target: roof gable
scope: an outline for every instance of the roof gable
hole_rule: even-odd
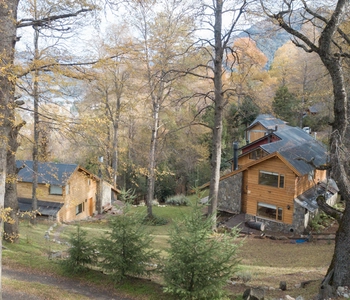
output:
[[[272,143],[261,145],[262,149],[269,153],[277,152],[297,170],[301,175],[305,175],[314,169],[311,165],[304,161],[309,161],[314,158],[314,165],[322,165],[327,163],[328,156],[327,155],[327,150],[324,145],[317,141],[310,135],[298,127],[291,127],[287,125],[282,129],[275,132],[275,133],[281,140]],[[297,160],[298,158],[302,158],[305,160]]]
[[[315,139],[309,134],[298,127],[293,127],[286,124],[286,122],[267,114],[259,115],[247,129],[248,131],[258,124],[266,128],[266,135],[270,129],[274,132],[267,136],[271,136],[266,144],[266,136],[263,137],[241,148],[243,153],[241,154],[243,155],[260,147],[266,153],[270,154],[276,152],[282,157],[284,161],[292,166],[298,175],[304,175],[313,170],[312,166],[306,162],[312,159],[315,165],[321,165],[326,164],[328,159],[326,147],[321,143]],[[271,138],[275,136],[278,140]],[[297,159],[302,158],[303,160]]]
[[[268,130],[269,129],[275,129],[276,126],[282,126],[286,124],[287,122],[284,121],[273,116],[269,114],[260,114],[262,115],[258,115],[257,117],[250,125],[246,130],[250,130],[250,129],[258,124],[260,124],[265,128]]]
[[[74,171],[78,169],[78,164],[64,164],[48,162],[38,162],[38,183],[44,184],[48,184],[62,186],[66,184],[68,180],[74,172]],[[18,180],[24,182],[33,182],[33,161],[23,160],[16,161],[17,168],[23,167],[18,174]]]

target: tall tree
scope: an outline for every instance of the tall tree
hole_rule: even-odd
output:
[[[132,64],[134,57],[131,53],[133,50],[132,38],[126,25],[121,24],[118,26],[114,25],[107,27],[104,39],[97,42],[98,50],[99,61],[90,71],[90,75],[86,84],[86,91],[88,91],[84,102],[91,107],[93,105],[102,109],[96,109],[92,112],[88,111],[89,117],[87,121],[91,121],[91,115],[98,117],[101,121],[103,128],[99,128],[101,133],[99,137],[103,143],[100,147],[100,154],[105,158],[104,168],[105,174],[110,182],[115,186],[117,185],[117,177],[118,171],[120,146],[119,145],[120,138],[119,136],[123,129],[121,125],[125,114],[135,106],[135,99],[133,98],[134,82],[133,74],[135,69]],[[99,126],[95,121],[94,131]],[[98,141],[93,144],[99,144]],[[101,139],[102,135],[105,138]]]
[[[211,165],[211,169],[210,190],[209,195],[210,203],[208,211],[208,216],[212,218],[213,228],[216,228],[216,212],[217,208],[221,158],[224,109],[228,102],[226,93],[231,89],[224,87],[223,80],[224,69],[223,64],[228,57],[233,58],[232,54],[231,41],[232,36],[235,30],[238,30],[238,23],[241,17],[244,13],[247,7],[248,1],[238,1],[236,2],[219,0],[215,0],[212,5],[202,2],[204,10],[203,15],[203,21],[208,27],[212,35],[208,38],[201,40],[205,45],[210,57],[210,62],[203,66],[210,70],[209,76],[205,76],[207,80],[211,80],[213,85],[213,91],[209,92],[205,96],[213,101],[214,111],[214,124],[212,129],[213,135],[212,134]],[[227,29],[223,24],[223,15],[231,22]]]
[[[299,9],[294,11],[293,7],[294,1],[283,1],[281,10],[276,11],[276,0],[273,5],[268,6],[268,1],[260,0],[261,4],[265,13],[278,25],[294,37],[293,41],[295,45],[302,48],[308,52],[315,52],[320,58],[327,70],[332,81],[334,104],[334,119],[332,125],[332,132],[330,144],[330,163],[331,173],[339,187],[341,195],[347,204],[337,232],[333,259],[321,286],[319,295],[320,299],[336,297],[336,291],[339,286],[350,286],[350,264],[348,258],[350,254],[350,182],[349,178],[350,172],[348,157],[350,148],[349,104],[343,69],[344,61],[348,61],[350,57],[349,48],[350,40],[345,27],[348,14],[348,0],[339,0],[327,7],[303,0]],[[314,26],[315,32],[319,33],[314,40],[304,34],[295,26],[298,21],[303,23],[308,22]]]
[[[296,126],[297,124],[298,108],[298,102],[299,102],[295,95],[289,91],[288,87],[284,85],[283,85],[278,88],[278,89],[272,102],[272,108],[275,115],[283,120],[287,121],[291,126]]]
[[[1,50],[0,54],[1,58],[0,63],[0,67],[2,71],[0,75],[0,112],[1,110],[0,119],[0,157],[0,210],[4,210],[5,184],[6,179],[8,140],[11,123],[8,122],[8,114],[7,112],[10,104],[14,102],[15,75],[13,74],[14,50],[15,44],[17,40],[16,31],[17,10],[19,1],[17,0],[11,0],[5,1],[6,0],[0,2],[0,38]],[[2,238],[0,238],[0,280],[2,276]],[[1,279],[0,282],[0,299],[2,299],[2,294]],[[3,220],[1,219],[1,224],[0,228],[2,232],[3,224]]]
[[[176,72],[171,72],[177,69],[182,71],[186,66],[187,58],[191,53],[187,51],[192,41],[191,33],[193,29],[193,21],[191,15],[191,2],[186,3],[172,0],[164,0],[156,2],[139,2],[135,7],[135,19],[137,23],[133,23],[137,29],[139,34],[138,58],[142,63],[142,69],[143,83],[141,92],[143,93],[145,106],[150,109],[149,122],[151,133],[148,161],[147,174],[147,195],[146,199],[148,212],[148,217],[153,218],[152,208],[157,170],[158,148],[160,139],[166,131],[166,124],[163,120],[167,110],[178,97],[177,91],[182,91],[179,87],[175,89],[175,86],[183,82],[183,77]]]
[[[57,0],[53,8],[53,3],[45,0],[34,0],[23,3],[23,13],[28,15],[24,18],[18,21],[17,27],[21,28],[24,27],[32,26],[34,30],[33,39],[33,45],[31,53],[29,70],[24,74],[28,76],[29,88],[23,88],[33,100],[34,127],[33,130],[33,170],[32,193],[32,209],[34,212],[38,210],[36,192],[38,185],[38,165],[40,149],[40,138],[39,134],[44,132],[44,128],[39,118],[39,103],[43,96],[43,86],[41,82],[43,79],[41,75],[43,68],[47,72],[53,73],[53,68],[61,58],[55,58],[51,56],[49,52],[53,52],[50,46],[40,46],[40,37],[45,37],[49,32],[51,41],[57,48],[57,40],[65,38],[68,34],[72,34],[69,26],[73,24],[71,20],[84,13],[91,11],[92,7],[85,1],[77,1],[74,3],[67,3]],[[32,220],[35,221],[35,214]]]

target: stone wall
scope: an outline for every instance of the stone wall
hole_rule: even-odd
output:
[[[290,233],[294,233],[296,232],[293,226],[294,225],[284,223],[282,222],[278,222],[273,220],[262,218],[260,217],[247,214],[245,216],[245,220],[248,221],[255,221],[263,223],[265,226],[265,231],[279,232]]]
[[[227,178],[220,181],[219,185],[218,198],[218,210],[236,213],[241,213],[242,184],[242,172]]]
[[[306,216],[305,209],[305,208],[301,206],[295,201],[294,202],[293,222],[292,227],[295,233],[300,233],[298,234],[304,233],[304,231],[307,225],[308,225],[309,217],[310,217],[308,213]]]

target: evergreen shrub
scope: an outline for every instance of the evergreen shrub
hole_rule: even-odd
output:
[[[103,238],[99,239],[98,244],[98,248],[100,255],[100,259],[99,264],[105,272],[111,275],[115,282],[121,281],[128,276],[140,276],[149,274],[157,269],[156,262],[160,253],[152,248],[153,239],[150,233],[142,223],[144,219],[144,215],[137,212],[131,212],[131,207],[129,203],[126,203],[122,210],[122,214],[114,216],[109,219],[109,229]]]
[[[170,233],[169,243],[170,247],[168,251],[169,256],[165,262],[163,271],[165,284],[164,292],[174,295],[178,299],[221,299],[224,295],[224,287],[236,270],[238,263],[236,256],[237,250],[240,244],[235,241],[237,234],[237,230],[233,237],[225,234],[212,233],[212,218],[205,218],[202,213],[203,205],[195,204],[190,215],[184,217],[182,221],[176,223]]]
[[[87,270],[89,265],[96,263],[97,258],[95,250],[95,245],[87,239],[87,232],[81,229],[78,224],[76,233],[72,233],[69,239],[69,242],[71,246],[68,251],[68,257],[62,261],[62,265],[64,270],[69,273],[79,273]]]

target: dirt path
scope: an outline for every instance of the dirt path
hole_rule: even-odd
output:
[[[2,273],[3,278],[16,279],[14,280],[44,284],[49,286],[53,286],[60,289],[70,292],[70,293],[84,296],[90,299],[99,300],[132,300],[131,298],[127,298],[118,296],[116,292],[111,290],[105,290],[101,288],[94,286],[88,285],[84,283],[77,280],[64,278],[49,274],[50,275],[45,274],[29,273],[25,270],[13,269],[7,266],[3,266]],[[8,288],[3,283],[3,300],[14,300],[18,299],[35,300],[48,300],[48,299],[33,295],[29,295],[23,291],[13,290]]]

